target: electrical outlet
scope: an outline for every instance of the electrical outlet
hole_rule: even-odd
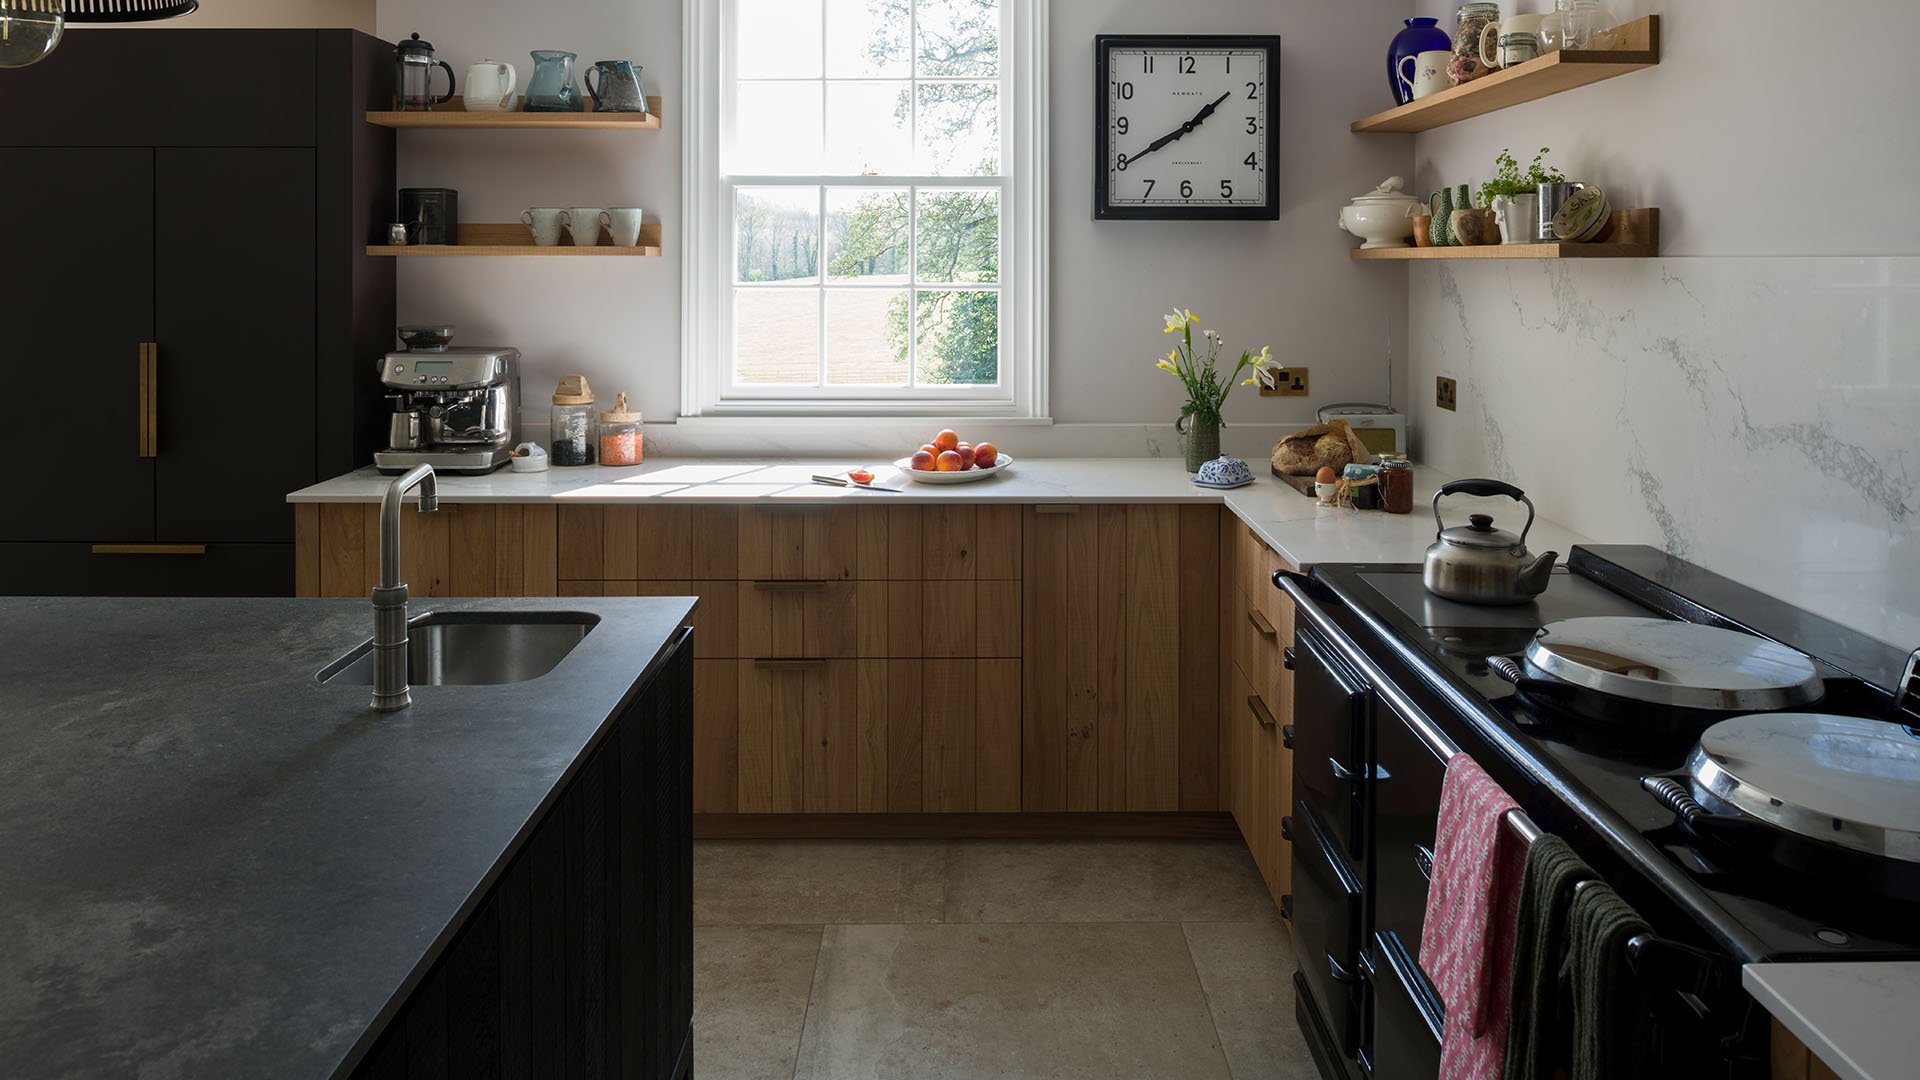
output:
[[[1278,397],[1303,397],[1310,396],[1309,385],[1309,369],[1305,367],[1278,368],[1275,372],[1274,386],[1270,388],[1263,382],[1258,384],[1261,396]]]
[[[1456,380],[1449,377],[1437,376],[1436,404],[1439,408],[1449,411],[1456,411],[1458,402]]]

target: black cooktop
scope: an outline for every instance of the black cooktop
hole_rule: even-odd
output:
[[[1763,866],[1718,864],[1694,849],[1676,825],[1673,813],[1641,788],[1641,777],[1682,771],[1694,741],[1599,725],[1535,702],[1488,668],[1489,657],[1521,655],[1537,629],[1559,619],[1610,615],[1679,618],[1748,630],[1798,648],[1815,658],[1827,687],[1824,699],[1806,710],[1894,720],[1891,691],[1906,657],[1883,644],[1646,547],[1580,547],[1535,603],[1504,608],[1462,604],[1426,592],[1418,565],[1324,566],[1314,573],[1392,642],[1405,662],[1482,725],[1494,717],[1501,736],[1591,805],[1614,818],[1602,832],[1628,830],[1645,843],[1629,843],[1643,863],[1665,859],[1654,875],[1684,890],[1698,890],[1687,905],[1710,921],[1743,960],[1920,957],[1920,910],[1868,895],[1844,882],[1799,882]],[[1884,686],[1858,675],[1884,676]]]

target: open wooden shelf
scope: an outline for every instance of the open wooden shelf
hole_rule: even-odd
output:
[[[661,97],[648,96],[648,114],[582,111],[575,113],[504,111],[467,111],[463,97],[456,96],[430,111],[370,111],[366,113],[366,122],[397,129],[427,128],[458,129],[546,129],[657,130],[661,128]],[[524,97],[516,96],[516,110],[524,105]]]
[[[1349,253],[1354,260],[1436,260],[1650,258],[1659,255],[1659,210],[1655,208],[1614,210],[1611,216],[1614,232],[1606,243],[1547,242],[1530,244],[1503,244],[1455,247],[1414,247],[1355,249]]]
[[[457,227],[460,243],[452,245],[367,245],[367,255],[400,257],[423,256],[525,256],[640,257],[663,255],[662,225],[658,223],[642,223],[638,247],[621,247],[604,244],[592,247],[573,247],[570,235],[564,234],[559,246],[538,246],[533,243],[529,230],[518,222],[461,224]]]
[[[1418,133],[1657,65],[1659,61],[1659,15],[1650,15],[1598,33],[1594,50],[1560,50],[1352,123],[1354,133]]]

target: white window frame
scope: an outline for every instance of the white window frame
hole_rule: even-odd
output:
[[[729,37],[723,22],[732,0],[684,0],[684,65],[688,94],[683,152],[683,193],[688,236],[682,246],[682,417],[842,416],[847,417],[949,416],[1044,420],[1048,417],[1047,56],[1048,0],[1001,0],[1004,14],[1001,60],[1001,151],[1005,175],[1001,213],[999,385],[985,393],[979,388],[928,389],[848,388],[835,396],[793,395],[776,386],[731,393],[733,279],[732,222],[734,180],[721,173]],[[943,178],[857,177],[857,186],[969,187],[969,177]],[[849,183],[849,177],[822,178],[821,182]]]

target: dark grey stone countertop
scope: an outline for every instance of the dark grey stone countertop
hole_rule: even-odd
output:
[[[504,859],[558,784],[585,755],[693,606],[691,598],[416,600],[412,610],[560,610],[593,613],[602,620],[549,675],[515,685],[415,687],[413,708],[386,716],[367,710],[368,686],[319,685],[314,673],[370,636],[371,608],[365,600],[0,598],[0,1073],[8,1077],[330,1077]]]

